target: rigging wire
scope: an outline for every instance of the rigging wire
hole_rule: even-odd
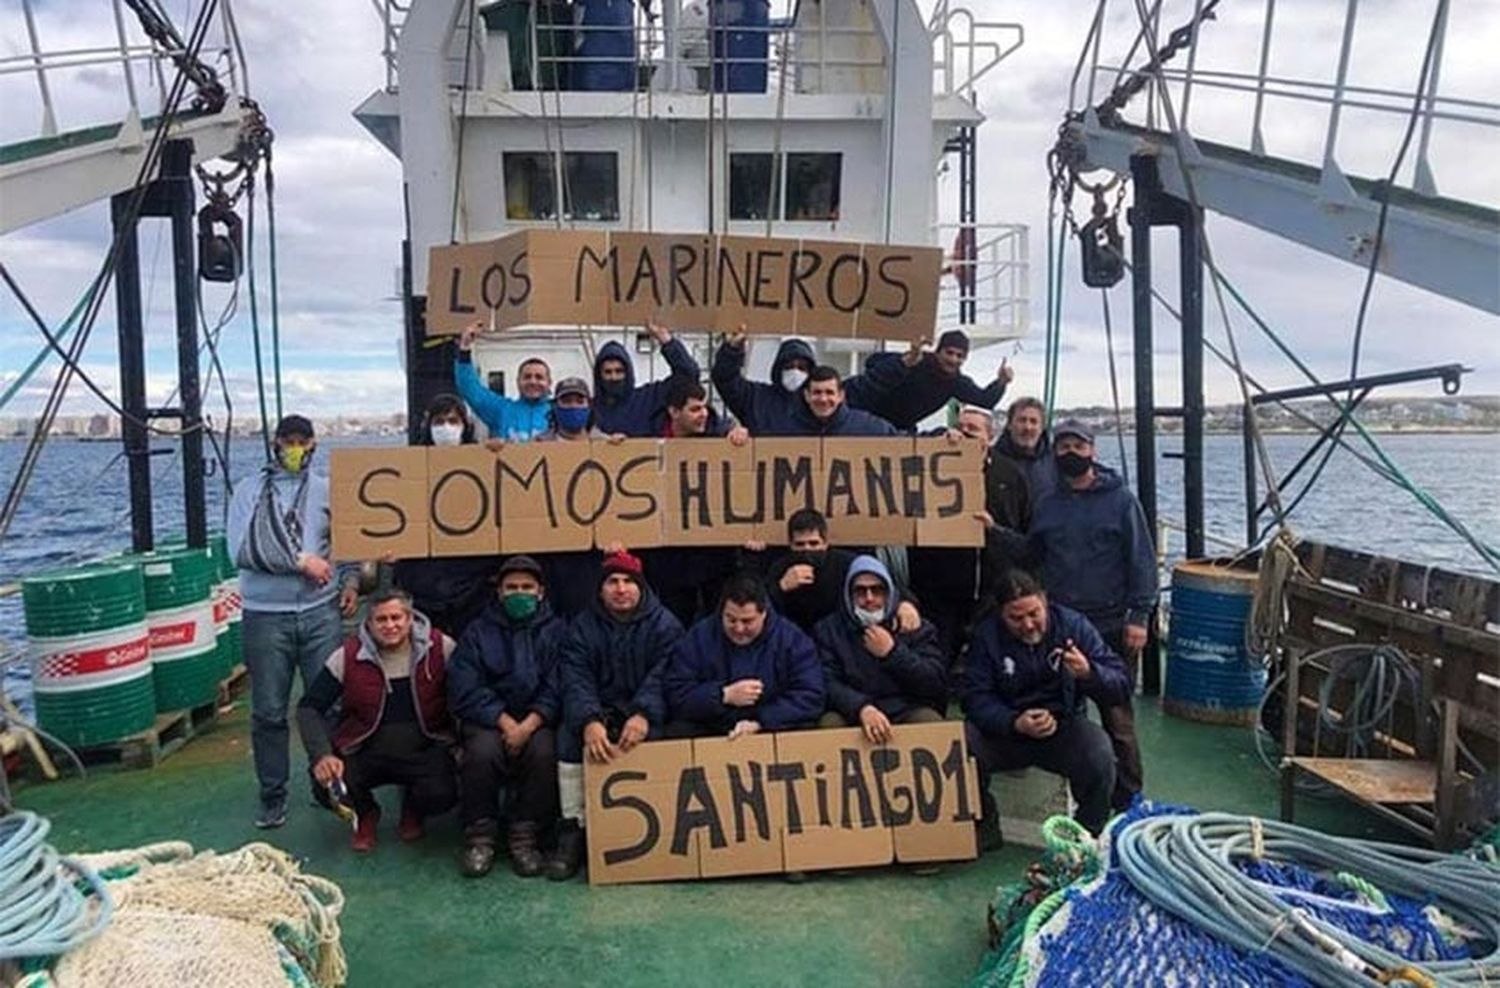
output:
[[[1100,289],[1100,295],[1108,358],[1108,365],[1122,480],[1128,485],[1130,481],[1129,468],[1126,452],[1125,430],[1119,391],[1115,351],[1113,339],[1112,318],[1108,289]]]
[[[478,0],[467,0],[468,12],[465,40],[465,47],[460,88],[461,100],[458,123],[457,146],[455,159],[450,224],[450,244],[458,243],[457,234],[468,110],[470,82],[471,60],[474,44],[474,26]],[[279,368],[277,377],[279,397]]]
[[[267,234],[269,245],[269,267],[271,319],[271,345],[276,414],[278,421],[283,417],[283,398],[279,325],[279,304],[274,175],[272,163],[272,148],[268,144],[264,150],[267,223]]]
[[[246,178],[247,222],[246,275],[247,275],[252,347],[257,388],[263,450],[266,462],[270,462],[273,456],[270,434],[270,426],[266,392],[264,366],[259,319],[255,252],[255,177],[252,173]]]

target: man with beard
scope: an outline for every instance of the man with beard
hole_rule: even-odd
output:
[[[671,373],[666,379],[637,385],[631,354],[617,341],[608,341],[600,348],[594,364],[594,423],[604,433],[638,437],[652,436],[653,422],[663,407],[675,379],[684,378],[696,381],[700,375],[700,367],[682,342],[674,338],[668,328],[649,321],[645,327],[658,345]]]
[[[966,744],[978,761],[982,779],[981,846],[992,848],[998,844],[997,809],[987,787],[990,773],[1036,766],[1067,778],[1077,807],[1077,821],[1097,836],[1108,820],[1116,765],[1109,737],[1086,716],[1086,697],[1105,707],[1128,701],[1130,685],[1120,661],[1083,616],[1051,601],[1031,575],[1015,570],[999,581],[996,612],[977,624],[967,663],[963,692]]]

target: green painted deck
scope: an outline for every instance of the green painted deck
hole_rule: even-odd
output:
[[[459,833],[453,815],[433,823],[424,842],[404,846],[394,838],[394,811],[387,813],[376,853],[357,857],[347,848],[348,834],[331,815],[295,798],[287,827],[264,834],[250,826],[255,797],[248,742],[248,719],[243,699],[233,713],[154,770],[99,772],[87,779],[23,787],[18,804],[53,819],[52,843],[66,851],[99,850],[183,838],[198,848],[231,848],[265,838],[304,859],[306,869],[339,882],[349,899],[342,924],[353,986],[560,985],[911,986],[960,984],[973,972],[985,946],[985,908],[998,884],[1015,880],[1036,852],[1014,846],[927,878],[887,868],[845,877],[817,876],[798,886],[774,877],[592,889],[580,880],[565,885],[513,877],[503,861],[486,880],[466,880],[456,872]],[[1275,816],[1276,779],[1259,764],[1249,730],[1199,725],[1162,716],[1153,700],[1141,700],[1138,717],[1150,797],[1207,808]],[[1299,822],[1335,831],[1396,839],[1379,822],[1342,802],[1299,801]]]

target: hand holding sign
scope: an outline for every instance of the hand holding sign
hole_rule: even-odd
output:
[[[618,748],[622,752],[628,752],[638,744],[645,740],[649,732],[649,722],[642,714],[635,714],[626,720],[621,729]]]
[[[475,320],[464,327],[458,338],[457,344],[460,351],[467,352],[471,351],[478,335],[485,327],[485,323],[481,320]]]
[[[583,733],[583,740],[585,751],[590,759],[599,763],[607,763],[612,760],[616,751],[615,747],[609,743],[606,727],[600,721],[591,721],[585,727]]]
[[[1001,381],[1008,385],[1014,380],[1015,374],[1014,369],[1008,365],[1008,358],[1003,358],[1000,366],[997,372],[997,378]]]
[[[757,679],[742,679],[731,683],[723,688],[722,696],[723,702],[726,706],[739,707],[747,707],[752,706],[759,702],[764,689],[762,680]]]
[[[752,720],[742,720],[737,722],[729,733],[728,738],[732,740],[739,737],[751,735],[759,732],[761,728],[760,724],[756,721]]]
[[[665,326],[654,320],[648,320],[646,323],[647,332],[652,336],[659,346],[664,346],[671,341],[672,337],[671,331]]]
[[[929,341],[925,338],[919,338],[912,341],[907,352],[902,357],[902,362],[908,367],[915,367],[921,360],[924,355],[924,348]]]
[[[871,744],[884,744],[890,739],[892,724],[888,717],[880,710],[872,704],[868,704],[860,709],[859,714],[860,723],[866,738]]]

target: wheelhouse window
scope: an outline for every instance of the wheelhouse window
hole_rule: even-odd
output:
[[[729,215],[732,220],[764,220],[770,217],[779,218],[778,204],[773,196],[773,155],[768,153],[731,153],[729,157]]]
[[[594,222],[614,222],[620,219],[618,171],[618,155],[614,152],[567,152],[563,155],[564,179],[564,210],[566,218]],[[556,158],[554,152],[538,152],[504,152],[502,158],[507,220],[514,221],[557,219]]]
[[[838,153],[787,153],[786,159],[785,219],[795,221],[837,220],[839,216],[842,154]]]

